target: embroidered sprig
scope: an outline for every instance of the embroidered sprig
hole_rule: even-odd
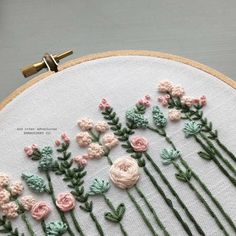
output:
[[[19,233],[18,227],[14,229],[10,220],[9,219],[8,221],[6,216],[2,216],[1,218],[0,216],[0,234],[6,234],[10,236],[24,236],[24,234],[23,233]]]

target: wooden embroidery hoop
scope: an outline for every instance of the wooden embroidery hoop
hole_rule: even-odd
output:
[[[236,90],[236,82],[220,72],[212,68],[198,62],[182,57],[170,54],[160,52],[156,51],[136,50],[120,50],[118,51],[110,51],[94,54],[83,56],[65,63],[65,64],[59,66],[59,71],[81,63],[89,61],[108,57],[119,56],[147,56],[161,58],[176,61],[181,63],[186,64],[201,70],[219,79],[227,84]],[[42,80],[55,73],[54,72],[48,71],[36,77],[19,87],[7,97],[0,103],[0,111],[9,103],[20,94],[24,91],[29,88],[33,85]]]

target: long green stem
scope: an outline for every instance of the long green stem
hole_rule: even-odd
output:
[[[177,193],[171,185],[170,183],[164,175],[160,169],[147,152],[144,153],[145,156],[152,165],[153,167],[160,176],[163,181],[168,187],[171,192],[175,197],[177,201],[181,206],[184,210],[186,214],[193,223],[195,227],[199,233],[201,235],[205,235],[204,231],[202,229],[193,216],[190,212],[187,207],[181,199]]]
[[[71,213],[70,214],[72,218],[72,220],[78,233],[82,236],[85,236],[85,234],[84,234],[82,229],[79,224],[76,218],[73,210],[69,212]]]
[[[41,226],[45,236],[47,236],[46,229],[46,227],[45,220],[42,220],[41,222]]]
[[[52,184],[50,175],[48,171],[46,171],[46,175],[48,182],[50,193],[52,200],[52,201],[58,212],[62,221],[67,225],[67,229],[68,233],[72,236],[76,236],[75,235],[71,229],[69,224],[65,216],[60,210],[56,204],[56,199],[53,186]]]
[[[97,219],[97,218],[93,213],[91,210],[90,215],[90,216],[95,223],[95,224],[100,236],[104,236],[104,233],[102,228],[100,224]]]
[[[114,214],[116,211],[116,210],[111,201],[107,198],[105,194],[102,194],[103,197],[105,201],[108,206],[112,211]],[[119,222],[119,224],[121,231],[124,236],[128,236],[128,234],[124,228],[121,222]]]
[[[186,183],[189,185],[190,189],[194,192],[197,197],[203,204],[207,210],[210,215],[212,216],[216,223],[223,232],[224,234],[225,235],[229,236],[229,235],[224,227],[216,215],[210,207],[206,201],[202,196],[191,182],[191,180],[187,180],[186,178]],[[177,163],[173,161],[172,163],[178,172],[181,173],[182,171],[178,164]]]
[[[209,147],[213,149],[215,153],[225,164],[233,173],[235,176],[236,174],[236,170],[227,159],[226,160],[213,144],[202,132],[200,132],[200,136],[205,140]]]
[[[21,215],[21,217],[25,224],[30,235],[32,236],[36,236],[36,235],[33,230],[32,227],[32,226],[29,221],[24,211]]]
[[[158,234],[157,234],[152,226],[152,225],[144,213],[142,209],[138,203],[132,195],[129,190],[126,190],[127,193],[130,199],[133,203],[135,206],[137,210],[141,216],[146,225],[152,234],[154,236],[158,236]]]

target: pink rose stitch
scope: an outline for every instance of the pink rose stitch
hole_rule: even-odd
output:
[[[12,202],[7,203],[1,206],[2,211],[3,215],[4,215],[8,218],[14,218],[18,217],[18,211],[19,207],[16,203],[12,201]]]
[[[88,158],[88,155],[86,154],[84,155],[79,155],[74,158],[74,162],[78,164],[78,165],[83,167],[87,165],[88,161],[87,162]]]
[[[82,118],[82,119],[78,121],[78,125],[82,131],[88,131],[92,129],[94,124],[93,125],[93,121],[91,119],[87,118]]]
[[[168,115],[169,119],[172,121],[177,121],[181,119],[181,112],[179,110],[175,109],[170,109]]]
[[[147,139],[143,137],[140,137],[136,136],[138,137],[133,137],[130,142],[132,147],[135,150],[133,151],[142,152],[147,151],[148,147],[148,141]]]
[[[36,203],[35,199],[30,195],[26,195],[28,196],[23,196],[20,200],[20,202],[24,209],[28,211],[31,210],[32,206]]]
[[[105,134],[102,139],[103,145],[110,150],[111,149],[117,145],[118,145],[119,141],[115,136],[116,135],[112,134],[108,133],[110,134]]]
[[[6,189],[2,189],[1,191],[0,189],[0,207],[4,204],[9,202],[10,200],[10,194]]]
[[[57,198],[56,200],[56,204],[61,211],[66,212],[71,210],[75,208],[75,200],[74,196],[70,193],[60,193]]]
[[[171,82],[167,80],[163,80],[162,82],[161,80],[158,86],[158,91],[161,92],[171,92],[172,90],[173,85],[172,82]]]
[[[101,110],[105,110],[110,108],[110,106],[105,98],[104,97],[99,105],[99,109]]]
[[[23,182],[18,181],[10,185],[9,189],[12,195],[13,196],[17,196],[21,195],[24,189],[24,187],[22,183]]]
[[[40,202],[37,202],[33,205],[31,209],[31,213],[32,217],[36,220],[41,220],[47,218],[47,217],[51,211],[51,209],[46,202],[42,201],[38,201]]]
[[[76,139],[76,140],[80,147],[86,147],[90,144],[92,143],[92,138],[88,132],[81,132],[77,134]]]
[[[107,122],[103,121],[100,121],[96,123],[94,128],[95,128],[96,131],[100,133],[105,133],[109,128],[109,124],[108,126]]]
[[[95,159],[93,158],[97,159],[101,158],[104,154],[105,153],[104,150],[103,146],[99,145],[101,144],[95,143],[91,143],[88,148],[88,155],[90,159]]]

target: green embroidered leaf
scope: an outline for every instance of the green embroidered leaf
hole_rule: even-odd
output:
[[[146,159],[138,159],[138,163],[139,167],[144,167],[146,163],[145,160]]]
[[[116,215],[115,215],[110,212],[106,212],[104,215],[106,220],[116,223],[120,222],[119,221],[119,220]]]
[[[212,157],[208,154],[204,152],[200,151],[199,153],[198,151],[198,155],[202,158],[209,161],[212,160]]]
[[[180,173],[176,173],[175,175],[177,179],[183,182],[186,182],[185,176],[184,176],[181,174]]]
[[[121,222],[122,219],[126,209],[124,204],[122,203],[117,207],[116,212],[116,214]]]

